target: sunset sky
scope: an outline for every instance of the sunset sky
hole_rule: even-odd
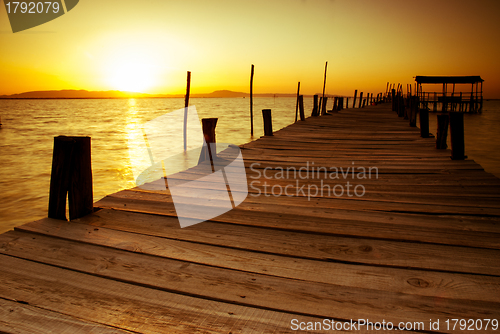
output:
[[[354,89],[376,93],[385,91],[386,83],[413,83],[415,75],[480,75],[484,80],[484,98],[500,98],[500,1],[496,0],[426,0],[412,1],[390,0],[210,0],[151,0],[145,1],[117,0],[81,0],[75,8],[59,18],[29,30],[12,33],[3,3],[0,10],[0,94],[10,94],[36,90],[80,89],[93,90],[124,90],[164,94],[184,93],[186,71],[192,71],[192,93],[205,93],[222,89],[249,92],[250,64],[255,64],[254,93],[294,93],[300,80],[303,94],[319,93],[322,88],[324,64],[328,60],[327,94],[352,94]]]

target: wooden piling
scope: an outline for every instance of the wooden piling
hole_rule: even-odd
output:
[[[191,76],[191,72],[187,70],[187,82],[185,100],[184,118],[183,127],[183,137],[184,151],[188,150],[187,149],[187,124],[188,110],[189,104],[190,90]]]
[[[325,97],[326,82],[327,74],[327,66],[328,62],[326,60],[325,64],[324,75],[324,81],[322,94],[322,98],[324,101]],[[322,116],[326,110],[326,106],[325,104],[325,109],[322,108],[321,112]],[[324,105],[320,103],[320,106]]]
[[[204,136],[205,144],[202,148],[198,163],[209,160],[213,167],[213,161],[216,155],[216,152],[213,152],[212,149],[213,145],[210,144],[216,144],[216,125],[218,121],[218,118],[203,118],[202,121],[202,130]]]
[[[313,99],[314,99],[313,105],[313,109],[311,115],[312,116],[318,116],[318,95],[314,95]]]
[[[420,124],[420,133],[422,138],[428,138],[429,136],[429,113],[428,109],[421,109],[419,110],[420,118],[419,116]]]
[[[347,109],[348,107],[348,103],[349,101],[347,96],[346,99],[346,105],[345,103],[346,107]]]
[[[353,107],[351,108],[355,108],[357,95],[357,90],[355,90],[354,95],[353,103]]]
[[[449,122],[449,118],[448,114],[441,114],[437,115],[437,123],[436,144],[436,149],[445,149],[448,147],[447,144],[447,135]]]
[[[395,89],[392,89],[391,92],[392,111],[398,112],[397,108],[396,97],[395,93]]]
[[[464,114],[461,112],[450,112],[449,115],[450,132],[451,150],[452,155],[450,156],[454,160],[463,160],[467,157],[465,156],[464,141]]]
[[[271,109],[263,109],[262,111],[264,127],[264,135],[267,136],[273,136],[272,119]]]
[[[73,137],[59,136],[54,138],[54,142],[52,166],[49,197],[48,217],[50,218],[66,220],[66,198],[68,199],[70,220],[82,217],[93,212],[93,199],[92,180],[91,157],[91,137]]]
[[[328,97],[324,97],[322,100],[321,109],[321,115],[325,115],[327,110],[326,111]]]
[[[300,95],[299,98],[299,109],[300,119],[301,121],[305,121],[304,107],[303,100],[303,95]]]
[[[416,119],[418,111],[419,101],[418,96],[410,96],[410,100],[409,117],[409,121],[410,127],[416,127]],[[411,90],[411,84],[410,86],[410,92]]]
[[[337,111],[338,109],[338,97],[334,97],[334,101],[332,109],[332,111]]]
[[[363,92],[361,92],[359,98],[359,103],[358,108],[361,108],[363,97]]]
[[[296,103],[295,118],[295,122],[297,122],[298,118],[298,113],[299,101],[300,85],[300,80],[298,83],[297,94]]]
[[[254,68],[254,64],[252,64],[251,67],[250,89],[250,113],[251,131],[251,135],[253,136],[254,129],[253,124],[253,86]]]

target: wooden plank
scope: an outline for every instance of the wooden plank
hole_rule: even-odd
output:
[[[89,321],[97,321],[108,326],[143,333],[219,333],[223,332],[250,333],[256,331],[260,333],[289,333],[291,320],[298,315],[249,307],[171,293],[164,291],[112,280],[2,255],[0,256],[0,295],[8,299],[20,301],[25,304],[55,312],[61,313]],[[322,321],[322,319],[302,315],[304,321]],[[103,260],[111,264],[114,260],[106,257]]]
[[[499,250],[493,250],[422,244],[393,241],[377,240],[332,236],[252,227],[204,222],[192,228],[180,229],[176,218],[165,217],[125,212],[116,212],[108,210],[101,210],[94,215],[83,218],[78,221],[98,228],[102,227],[122,231],[155,236],[251,251],[301,258],[341,263],[362,264],[390,267],[421,269],[462,273],[475,273],[496,276],[500,276],[500,265],[497,260],[499,254]],[[30,232],[31,224],[19,228],[24,228]]]
[[[333,314],[337,317],[344,320],[368,318],[374,321],[390,321],[397,323],[404,321],[425,321],[438,318],[444,313],[450,318],[498,318],[500,314],[500,303],[483,301],[467,300],[468,310],[463,309],[463,300],[441,298],[438,303],[434,297],[395,294],[385,291],[376,291],[368,289],[350,288],[327,284],[292,280],[205,266],[162,258],[154,257],[85,244],[73,243],[66,245],[59,240],[54,246],[49,245],[33,248],[31,252],[43,259],[47,263],[88,273],[94,273],[100,276],[150,287],[155,290],[168,291],[220,301],[284,312],[322,317],[329,317]],[[23,253],[29,255],[30,251]]]
[[[475,231],[464,231],[441,229],[438,225],[434,228],[422,227],[408,225],[404,227],[390,224],[357,221],[355,214],[352,219],[344,220],[314,217],[308,216],[306,209],[301,215],[286,213],[274,213],[268,207],[273,205],[273,197],[267,197],[267,203],[257,204],[258,203],[244,204],[211,220],[215,221],[252,226],[310,232],[332,235],[346,235],[391,240],[415,241],[432,243],[500,249],[498,234]],[[101,208],[109,208],[137,212],[141,212],[176,217],[174,205],[169,197],[155,201],[148,199],[133,198],[129,197],[123,198],[108,196],[97,203]],[[335,206],[323,204],[325,199],[319,198],[312,202],[331,209],[337,207],[341,209],[359,209],[363,210],[370,209],[366,202],[356,208],[345,203],[339,203]],[[192,205],[193,212],[206,212],[206,207]],[[295,202],[292,197],[287,204],[293,206]],[[407,211],[410,205],[402,205]],[[387,208],[381,208],[382,211],[388,211]]]
[[[299,259],[291,257],[196,243],[125,232],[81,224],[70,225],[55,220],[46,219],[23,226],[22,230],[64,239],[174,259],[211,266],[293,279],[377,290],[426,296],[445,295],[449,298],[458,299],[470,298],[475,300],[500,301],[500,278],[475,275],[467,275],[382,267],[339,263],[305,259]],[[0,249],[5,254],[23,256],[23,250],[32,240],[22,240],[27,237],[13,232],[0,237],[0,242],[10,246],[5,250]],[[23,248],[19,250],[21,242]]]
[[[0,298],[0,332],[12,334],[54,333],[63,334],[84,334],[93,333],[98,334],[133,333],[133,332],[78,319],[64,314],[48,311],[42,308],[35,307],[19,302],[7,300]]]

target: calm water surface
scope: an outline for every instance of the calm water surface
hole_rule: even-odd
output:
[[[94,201],[114,192],[135,186],[129,154],[129,132],[139,125],[164,114],[183,107],[184,99],[59,100],[0,100],[0,114],[3,126],[0,130],[0,233],[24,223],[45,217],[47,213],[53,143],[53,138],[59,135],[92,137],[92,162],[94,185]],[[217,142],[242,144],[257,138],[263,133],[261,109],[268,108],[273,109],[273,129],[277,130],[292,123],[295,116],[295,98],[254,98],[255,138],[250,137],[249,99],[239,98],[226,98],[220,99],[191,99],[191,105],[196,106],[199,118],[218,117],[217,132]],[[488,171],[500,177],[500,142],[497,138],[500,127],[500,101],[485,101],[483,115],[465,115],[466,154],[481,164]],[[305,107],[307,116],[312,108],[312,99],[306,99]],[[435,133],[435,116],[431,114],[431,132]]]

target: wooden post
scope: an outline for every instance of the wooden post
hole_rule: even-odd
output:
[[[396,111],[397,113],[397,106],[396,102],[395,89],[392,89],[391,92],[392,111]]]
[[[298,113],[299,101],[300,85],[300,80],[298,83],[297,93],[296,106],[295,118],[295,122],[297,122],[298,118]]]
[[[448,114],[438,114],[437,117],[438,125],[437,123],[436,145],[436,149],[446,149],[447,147],[447,135],[449,122],[449,118]]]
[[[50,186],[48,216],[50,218],[66,220],[66,198],[68,198],[70,220],[82,217],[93,212],[93,199],[92,180],[91,157],[91,137],[72,137],[60,136],[54,138],[54,145]]]
[[[449,115],[450,130],[451,150],[452,155],[450,156],[454,160],[463,160],[467,157],[465,156],[464,143],[464,114],[461,112],[450,112]]]
[[[267,136],[273,136],[272,121],[271,109],[263,109],[262,111],[264,127],[264,135]]]
[[[348,97],[346,97],[346,104],[345,105],[347,109],[348,107],[348,100],[349,102]]]
[[[204,137],[205,144],[202,148],[198,163],[199,164],[204,161],[209,160],[211,164],[213,170],[213,161],[216,155],[216,150],[214,153],[211,149],[215,146],[210,144],[216,144],[216,131],[215,131],[218,118],[203,118],[202,121],[202,129]]]
[[[418,96],[410,96],[409,121],[410,127],[416,127],[416,118],[418,111],[419,101]],[[411,89],[411,84],[410,86],[410,91]]]
[[[357,95],[357,90],[355,90],[354,95],[353,103],[353,107],[351,108],[355,108]]]
[[[332,111],[337,111],[338,109],[338,97],[334,97],[334,101],[332,109]]]
[[[339,97],[338,100],[337,104],[338,110],[343,110],[344,108],[344,97]]]
[[[429,136],[429,111],[426,109],[421,109],[419,110],[420,116],[420,133],[422,138],[428,138]]]
[[[322,99],[325,100],[325,91],[326,85],[327,69],[327,63],[329,62],[325,62],[324,77],[324,81],[322,95]],[[321,112],[322,116],[324,114],[322,108]],[[322,106],[321,102],[320,105],[321,106]],[[325,112],[327,111],[325,110],[324,110]],[[325,108],[326,110],[326,105]]]
[[[363,97],[363,92],[361,92],[359,98],[359,103],[358,108],[361,108]]]
[[[254,129],[253,124],[253,86],[254,68],[254,64],[252,64],[251,67],[250,89],[250,112],[251,130],[251,135],[253,136]]]
[[[322,106],[323,98],[322,96],[319,97],[318,112],[318,116],[321,115],[321,110]]]
[[[362,107],[363,109],[365,106],[366,101],[368,98],[364,99],[363,98]]]
[[[314,95],[314,100],[313,109],[311,115],[312,116],[318,116],[318,95]]]
[[[321,110],[321,115],[325,115],[327,110],[326,109],[328,97],[324,97],[322,101]]]
[[[304,108],[303,99],[303,95],[300,95],[299,98],[299,109],[300,119],[301,121],[305,121]]]
[[[187,125],[188,111],[190,92],[191,72],[187,70],[187,82],[185,100],[184,118],[183,129],[184,150],[185,152],[187,149]]]

